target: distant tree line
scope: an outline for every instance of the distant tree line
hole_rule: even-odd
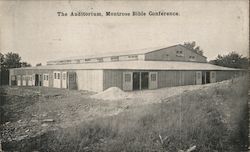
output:
[[[226,55],[218,55],[216,58],[216,59],[209,61],[209,63],[220,66],[228,67],[233,68],[238,68],[247,69],[249,65],[249,60],[248,58],[241,55],[233,51],[228,54]]]
[[[236,68],[247,69],[250,65],[249,59],[247,57],[243,57],[245,56],[239,54],[234,51],[233,51],[225,55],[221,55],[219,54],[214,60],[210,60],[209,63],[220,66],[228,67],[232,68]],[[183,46],[192,50],[201,55],[203,55],[203,50],[198,46],[196,46],[196,42],[194,41],[190,42],[184,42]]]
[[[0,53],[0,85],[4,85],[8,84],[9,78],[9,69],[14,68],[26,67],[30,67],[31,66],[30,64],[26,62],[22,62],[20,57],[19,54],[10,52],[5,54]]]

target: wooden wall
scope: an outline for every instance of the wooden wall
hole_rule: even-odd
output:
[[[158,88],[169,87],[185,85],[194,85],[195,83],[195,71],[158,71]]]
[[[167,61],[190,61],[189,55],[190,56],[195,56],[195,62],[206,62],[206,57],[199,55],[188,49],[179,45],[171,47],[168,48],[162,49],[155,51],[148,53],[145,54],[145,60],[150,60]],[[178,56],[176,55],[176,51],[181,51],[183,52],[183,56]]]
[[[121,90],[123,87],[123,71],[121,70],[104,70],[103,77],[103,90],[107,89],[111,87],[119,87]]]
[[[103,91],[103,70],[77,70],[76,73],[78,88],[78,90],[87,90],[97,92]]]

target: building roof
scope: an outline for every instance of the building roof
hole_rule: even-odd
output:
[[[83,59],[90,58],[107,57],[115,56],[130,55],[139,54],[143,54],[157,50],[163,49],[168,47],[161,46],[157,46],[159,47],[154,47],[139,49],[133,50],[121,51],[111,52],[101,53],[89,55],[81,56],[69,57],[53,60],[48,61],[51,62],[49,61],[54,61],[71,60]],[[171,47],[173,47],[172,45]]]
[[[126,70],[124,69],[139,70],[225,70],[229,71],[236,70],[242,70],[240,69],[228,68],[226,67],[218,66],[207,63],[186,62],[170,61],[121,61],[117,62],[105,62],[93,63],[75,64],[55,65],[50,65],[33,67],[19,68],[16,69],[38,69],[59,70],[65,70],[69,69],[76,70],[81,70],[88,69],[92,70],[105,69],[121,69]]]
[[[134,50],[130,50],[119,52],[114,52],[100,53],[91,55],[81,56],[70,57],[54,60],[47,61],[50,62],[57,61],[70,60],[74,60],[90,58],[107,57],[115,56],[130,55],[140,54],[144,54],[157,51],[164,49],[170,48],[174,47],[179,46],[183,47],[189,50],[195,52],[193,53],[199,54],[193,50],[186,47],[180,44],[176,44],[178,45],[167,46],[169,47],[163,46],[162,46],[147,48]],[[198,55],[200,55],[206,58],[206,57],[200,54]]]

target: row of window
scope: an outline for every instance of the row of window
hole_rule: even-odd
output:
[[[124,78],[125,82],[131,82],[131,75],[129,74],[125,74],[125,76],[124,77],[126,78]],[[156,79],[156,74],[151,74],[150,77],[150,81],[156,81],[157,77]]]
[[[61,79],[61,73],[59,72],[55,72],[54,75],[54,79]],[[66,80],[66,73],[62,73],[62,79],[65,80]]]
[[[102,57],[98,58],[88,58],[84,59],[70,60],[57,61],[53,62],[48,62],[48,64],[70,64],[88,62],[104,62],[104,58],[108,58],[106,57]],[[110,56],[110,61],[118,61],[121,59],[119,58],[124,56],[113,56],[111,58]],[[126,56],[123,57],[130,59],[138,59],[138,55],[130,55]]]

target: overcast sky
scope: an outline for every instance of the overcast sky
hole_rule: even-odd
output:
[[[219,54],[227,54],[228,52],[235,51],[248,57],[249,48],[248,44],[249,22],[248,15],[249,9],[248,0],[236,1],[207,1],[179,1],[178,2],[172,1],[165,2],[161,1],[152,2],[148,1],[137,2],[113,1],[89,1],[85,2],[73,1],[38,1],[34,2],[30,1],[0,1],[0,53],[14,52],[19,53],[23,60],[34,65],[40,62],[44,64],[49,60],[73,56],[82,56],[97,53],[132,50],[143,48],[174,45],[188,41],[195,41],[204,51],[204,55],[208,57],[208,60],[213,59]],[[142,17],[136,17],[132,16],[126,17],[113,17],[105,16],[106,11],[120,12],[143,11],[147,13],[150,11],[168,11],[178,12],[180,16],[170,16],[154,17],[150,16]],[[58,11],[69,12],[73,11],[94,12],[102,12],[104,16],[100,17],[74,17],[70,16],[64,17],[56,15]]]

